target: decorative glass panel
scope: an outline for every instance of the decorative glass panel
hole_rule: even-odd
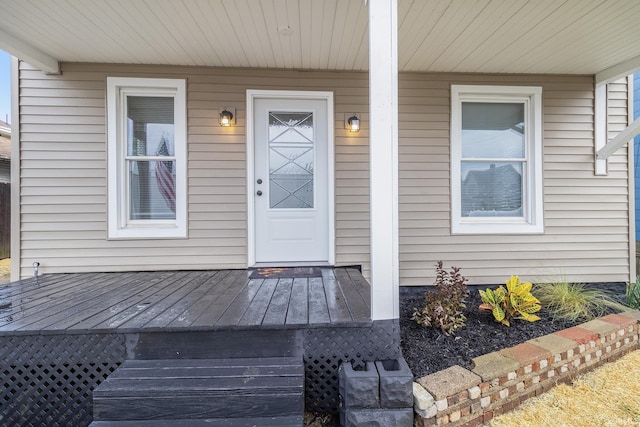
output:
[[[313,112],[270,112],[268,133],[269,141],[269,184],[270,208],[314,208],[314,135]]]
[[[462,107],[462,158],[506,158],[510,159],[523,158],[525,150],[524,125],[524,103],[497,103],[463,102]]]
[[[522,178],[523,168],[523,162],[468,162],[462,161],[461,166],[461,217],[523,217],[523,182]]]

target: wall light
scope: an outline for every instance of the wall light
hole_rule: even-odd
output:
[[[219,110],[219,122],[220,126],[228,127],[235,123],[235,109],[224,107]]]
[[[353,113],[350,117],[346,118],[345,123],[345,128],[350,132],[359,132],[360,128],[360,121],[357,115],[358,114]]]

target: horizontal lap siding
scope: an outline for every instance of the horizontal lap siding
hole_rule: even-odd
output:
[[[594,176],[593,115],[593,78],[577,76],[513,76],[409,74],[400,78],[399,97],[400,121],[399,125],[400,183],[399,196],[401,285],[420,285],[433,283],[435,262],[442,259],[446,266],[458,265],[473,284],[500,284],[512,273],[529,280],[565,279],[578,282],[629,281],[629,209],[627,148],[621,149],[610,158],[608,176]],[[543,235],[450,235],[450,158],[449,133],[450,132],[450,84],[513,85],[543,86],[544,220],[545,229]],[[627,125],[626,83],[622,81],[610,86],[610,139]]]
[[[245,268],[247,261],[246,165],[246,89],[318,90],[335,92],[336,260],[338,265],[363,265],[366,275],[369,270],[368,80],[366,73],[276,71],[144,66],[64,64],[62,76],[48,76],[22,65],[20,94],[21,132],[21,196],[22,276],[30,276],[32,261],[40,261],[44,272],[70,271]],[[593,131],[593,82],[591,77],[401,74],[399,86],[399,170],[400,270],[402,284],[432,284],[434,265],[439,260],[461,267],[473,284],[499,283],[512,273],[533,280],[560,276],[575,281],[627,281],[629,273],[628,176],[626,146],[610,158],[608,176],[594,176]],[[449,161],[450,84],[490,84],[539,85],[543,86],[545,234],[541,235],[487,236],[450,235],[450,165]],[[106,240],[106,189],[105,76],[175,77],[188,79],[188,190],[189,240]],[[610,112],[615,114],[609,127],[611,137],[626,124],[627,107],[624,83],[611,84]],[[219,107],[236,107],[238,125],[224,130],[215,123]],[[350,136],[343,128],[344,114],[360,113],[363,130]]]
[[[368,216],[368,149],[366,132],[348,137],[343,127],[344,114],[356,112],[362,114],[363,124],[367,121],[368,99],[368,75],[361,73],[342,73],[242,70],[148,66],[62,64],[62,76],[48,76],[22,63],[20,87],[21,149],[21,200],[22,276],[30,276],[33,261],[40,261],[42,272],[115,271],[132,270],[242,268],[247,267],[246,138],[246,89],[333,91],[335,103],[336,196],[336,256],[338,265],[357,264],[368,270],[369,249]],[[187,79],[188,186],[189,239],[153,240],[107,240],[107,188],[105,94],[106,76],[127,76]],[[237,109],[237,125],[231,128],[217,126],[218,109],[225,106]]]

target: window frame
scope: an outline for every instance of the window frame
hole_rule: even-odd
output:
[[[451,92],[451,218],[451,234],[531,234],[544,232],[543,213],[542,145],[542,87],[530,86],[451,85]],[[525,111],[525,155],[523,165],[522,217],[501,217],[497,216],[477,217],[462,217],[461,210],[462,185],[461,181],[462,147],[462,102],[484,102],[523,103]],[[511,159],[493,159],[507,162]]]
[[[187,238],[187,188],[186,83],[186,79],[169,79],[126,77],[107,77],[107,140],[108,162],[108,239],[124,239]],[[129,204],[130,204],[127,161],[127,127],[126,96],[174,97],[174,153],[176,169],[176,220],[129,220]]]

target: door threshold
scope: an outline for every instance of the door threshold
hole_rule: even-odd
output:
[[[262,262],[260,263],[256,263],[252,266],[248,267],[249,269],[254,268],[277,267],[333,267],[334,265],[327,262]]]

